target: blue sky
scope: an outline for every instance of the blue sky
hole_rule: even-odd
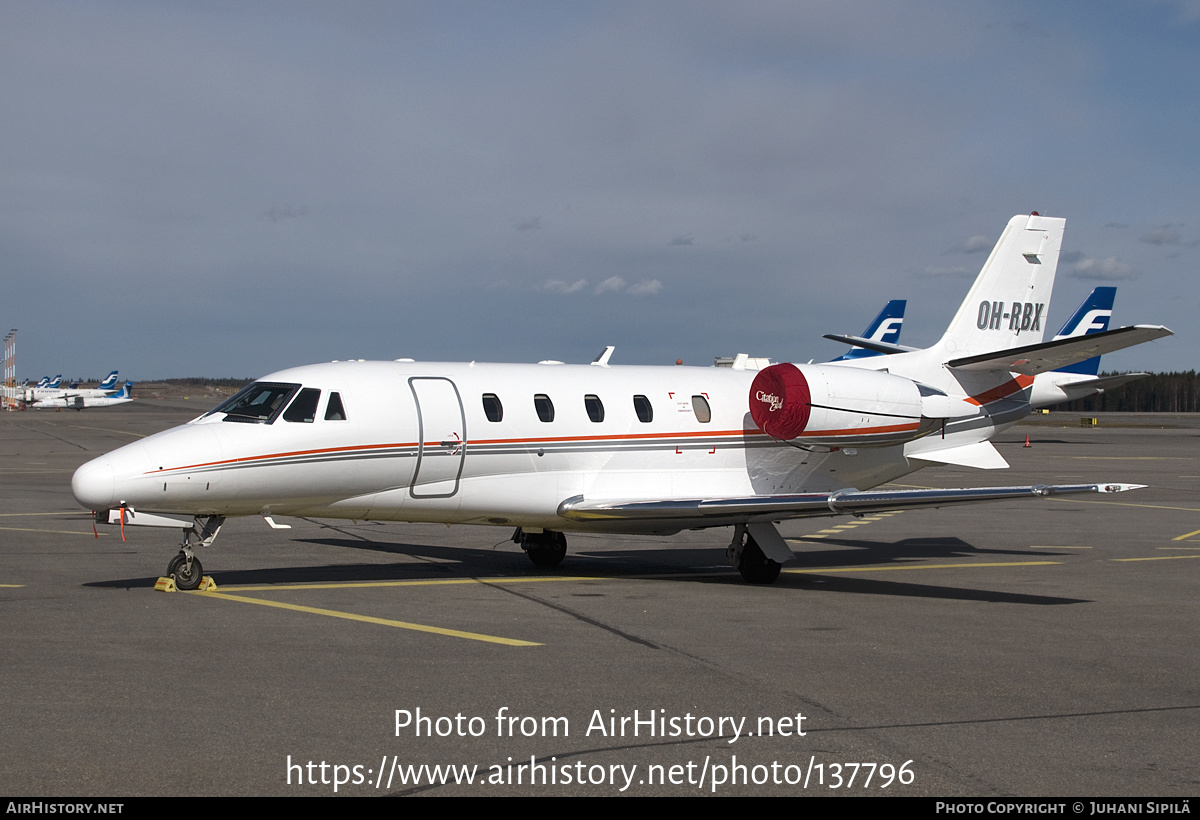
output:
[[[828,360],[844,351],[822,333],[859,333],[888,298],[909,300],[903,343],[926,345],[938,338],[1010,215],[1035,210],[1069,220],[1049,322],[1053,331],[1096,284],[1119,286],[1113,324],[1166,323],[1177,336],[1106,357],[1105,369],[1179,370],[1197,368],[1200,150],[1200,2],[572,2],[14,2],[0,5],[0,322],[18,329],[18,376],[101,376],[114,367],[133,380],[190,375],[251,377],[303,363],[350,358],[584,362],[612,343],[615,363],[706,363],[741,351],[778,360]]]

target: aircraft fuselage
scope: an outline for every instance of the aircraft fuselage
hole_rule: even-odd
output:
[[[854,414],[854,428],[813,428],[805,433],[822,443],[803,448],[771,438],[756,426],[747,407],[755,372],[723,368],[373,362],[341,362],[287,369],[259,380],[291,391],[280,403],[297,403],[302,390],[320,390],[309,413],[279,409],[271,420],[240,421],[216,412],[110,453],[82,467],[72,483],[77,500],[95,510],[127,505],[140,511],[195,515],[301,515],[345,518],[483,524],[576,530],[664,531],[661,524],[565,521],[557,512],[561,501],[576,496],[629,500],[747,496],[871,487],[914,470],[899,447],[873,446],[870,437],[894,425],[895,419]],[[918,419],[909,419],[910,439],[922,434]],[[705,523],[680,521],[665,532]],[[839,435],[854,446],[837,447]]]

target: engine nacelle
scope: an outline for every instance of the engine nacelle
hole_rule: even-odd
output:
[[[921,392],[916,383],[908,379],[883,372],[838,366],[798,365],[784,363],[770,366],[760,371],[752,383],[749,398],[750,412],[757,426],[776,439],[831,446],[856,446],[889,445],[910,441],[936,429],[936,421],[923,418]]]

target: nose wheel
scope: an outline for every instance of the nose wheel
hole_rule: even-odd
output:
[[[177,589],[184,590],[194,590],[200,586],[203,576],[203,571],[201,563],[196,557],[190,556],[182,550],[168,564],[166,574],[173,578]]]

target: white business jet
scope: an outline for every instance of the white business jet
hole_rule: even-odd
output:
[[[590,365],[385,362],[339,362],[300,367],[270,374],[192,422],[121,448],[79,467],[72,480],[73,496],[102,522],[181,528],[184,543],[167,568],[180,588],[196,588],[203,572],[194,551],[213,542],[225,517],[260,515],[273,527],[276,515],[506,526],[538,566],[555,566],[565,557],[567,531],[666,534],[694,528],[734,527],[728,558],[750,583],[770,583],[793,554],[774,524],[784,519],[864,513],[963,502],[1126,490],[1141,486],[1115,483],[958,489],[871,490],[929,464],[946,463],[988,468],[1008,466],[988,440],[1029,413],[1029,388],[1016,379],[1172,333],[1160,326],[1138,326],[1043,343],[1043,323],[1053,284],[1065,220],[1032,214],[1012,218],[942,339],[931,348],[860,360],[858,366],[777,364],[765,368],[609,366],[610,347]]]

